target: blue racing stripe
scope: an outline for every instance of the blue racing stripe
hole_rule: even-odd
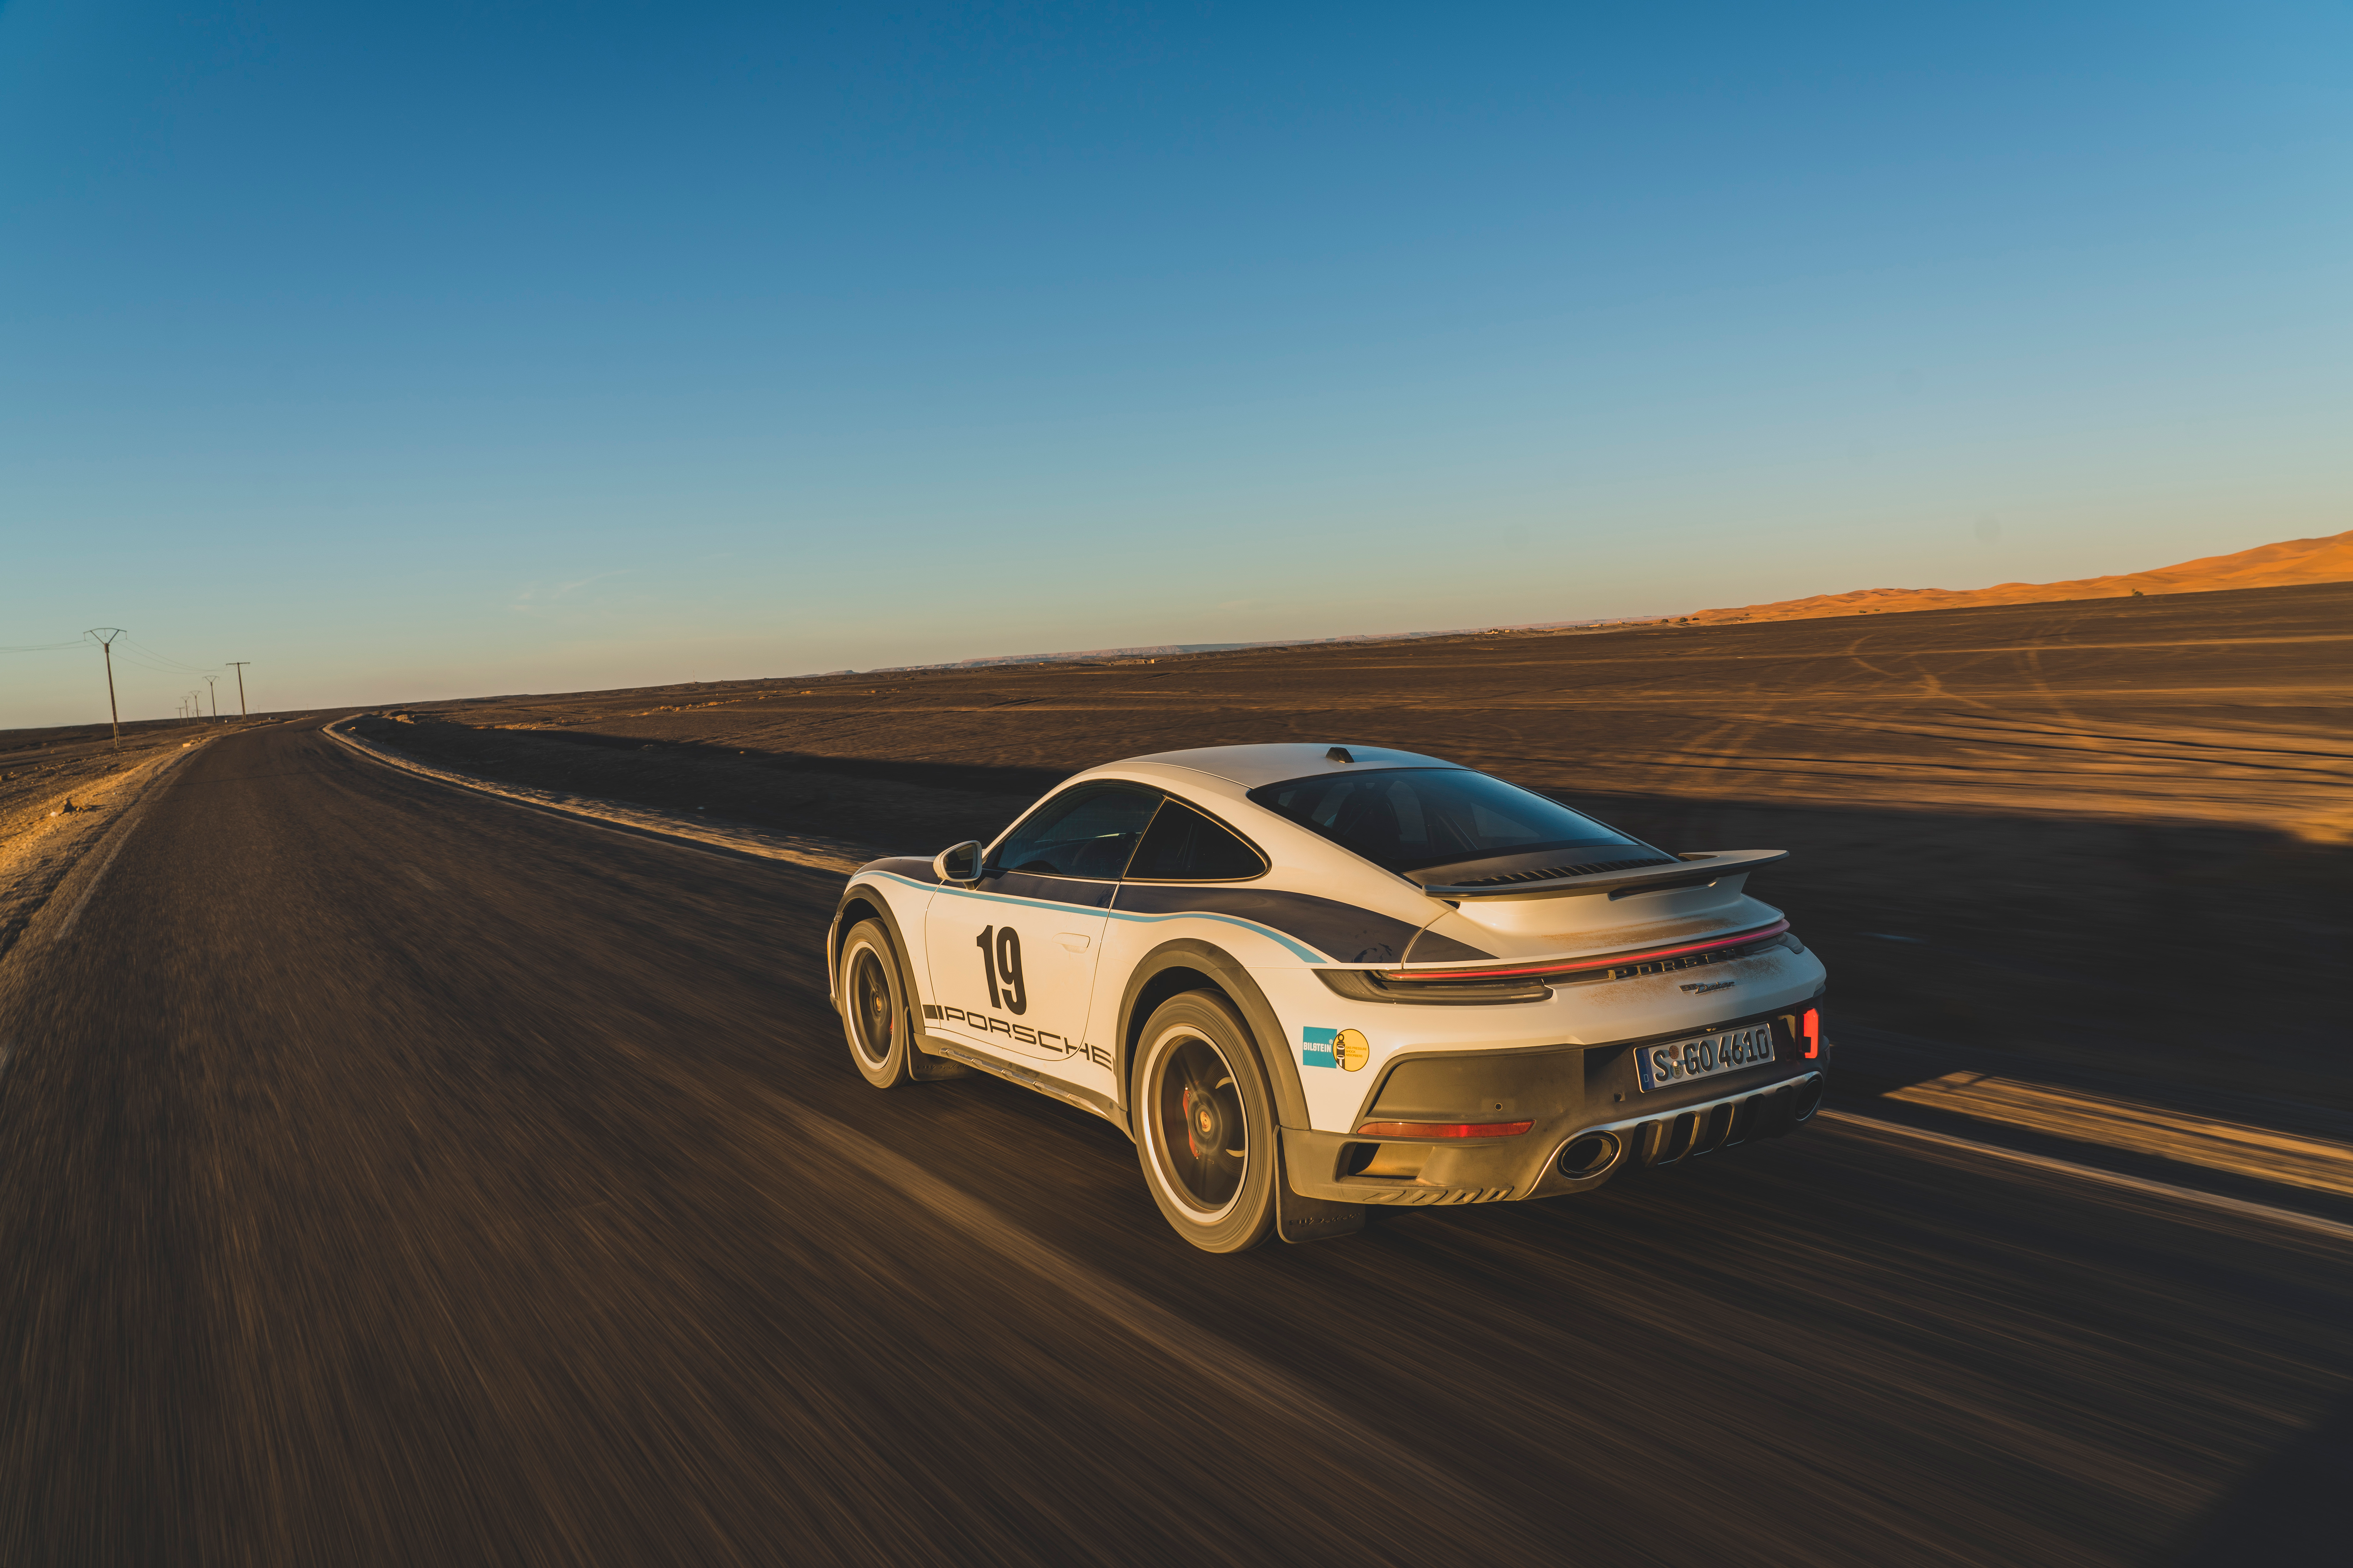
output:
[[[1307,963],[1331,963],[1328,957],[1271,927],[1240,918],[1204,911],[1186,911],[1160,914],[1143,914],[1039,899],[980,892],[919,881],[892,872],[865,871],[860,877],[887,879],[915,889],[974,900],[1013,904],[1029,908],[1060,908],[1077,913],[1141,923],[1155,923],[1178,920],[1200,920],[1233,925],[1271,939]]]

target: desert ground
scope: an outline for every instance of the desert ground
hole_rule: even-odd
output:
[[[918,670],[414,706],[391,710],[373,731],[425,760],[478,775],[921,853],[994,832],[1063,775],[1122,755],[1281,738],[1401,746],[1460,761],[1562,796],[1669,849],[1787,847],[1797,856],[1751,889],[1786,910],[1830,963],[1844,1039],[1888,1051],[1958,1051],[2353,1109],[2353,1061],[2337,984],[2353,925],[2353,584],[1742,625],[1465,637],[966,670]]]
[[[859,676],[396,709],[357,747],[311,719],[229,728],[112,784],[108,811],[38,821],[95,828],[0,964],[0,1563],[253,1564],[1390,1562],[2220,1564],[2327,1561],[2345,1537],[2341,1458],[2353,1436],[2353,1129],[2341,1064],[2347,587],[1757,626],[1442,640],[1109,664]],[[1565,794],[1670,846],[1788,845],[1799,854],[1761,886],[1832,965],[1832,1100],[1801,1134],[1623,1178],[1578,1199],[1386,1213],[1357,1237],[1208,1258],[1168,1231],[1114,1126],[987,1076],[876,1093],[849,1068],[816,958],[842,873],[522,805],[372,754],[679,817],[921,851],[992,831],[1071,769],[1152,749],[1277,735],[1419,745]]]
[[[37,731],[0,731],[0,847],[17,839],[70,799],[78,805],[103,805],[113,782],[130,770],[215,729],[185,724],[148,722],[125,726],[118,745],[105,724]]]

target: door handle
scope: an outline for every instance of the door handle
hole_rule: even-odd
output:
[[[1083,952],[1090,945],[1091,938],[1085,934],[1066,932],[1058,934],[1057,940],[1068,950],[1074,952]]]

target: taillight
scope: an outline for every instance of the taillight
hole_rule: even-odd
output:
[[[1491,981],[1522,977],[1571,976],[1694,955],[1761,942],[1788,931],[1789,924],[1785,919],[1771,924],[1698,942],[1581,960],[1547,963],[1528,966],[1436,970],[1405,970],[1380,972],[1380,980],[1409,985],[1437,982]]]
[[[1511,1122],[1473,1124],[1392,1121],[1368,1123],[1359,1128],[1357,1136],[1415,1138],[1483,1138],[1514,1136],[1525,1133],[1534,1125],[1531,1121]]]
[[[1804,1057],[1809,1059],[1816,1058],[1820,1056],[1820,1009],[1809,1008],[1803,1013],[1800,1022],[1800,1034],[1805,1042]]]

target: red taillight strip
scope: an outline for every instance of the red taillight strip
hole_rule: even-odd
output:
[[[1629,952],[1596,959],[1519,968],[1488,968],[1463,970],[1382,972],[1381,979],[1393,982],[1469,980],[1567,973],[1648,962],[1759,941],[1788,931],[1789,921],[1783,920],[1764,927],[1691,945]]]
[[[1516,1136],[1529,1131],[1534,1122],[1525,1121],[1477,1124],[1457,1124],[1397,1121],[1366,1123],[1358,1129],[1358,1136],[1384,1137],[1482,1138]]]

